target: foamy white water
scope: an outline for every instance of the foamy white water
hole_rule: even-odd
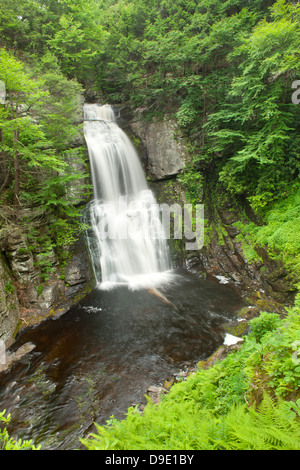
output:
[[[160,218],[159,210],[152,192],[148,187],[145,176],[135,149],[129,138],[117,124],[112,107],[86,104],[84,108],[84,132],[89,154],[94,192],[94,200],[89,204],[87,216],[92,229],[87,238],[95,274],[98,284],[104,288],[109,288],[117,283],[125,283],[131,288],[146,287],[167,282],[172,276],[170,272],[171,266],[168,245]]]

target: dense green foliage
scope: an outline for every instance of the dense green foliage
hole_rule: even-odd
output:
[[[78,146],[77,139],[82,142],[80,124],[82,109],[82,87],[76,80],[68,80],[61,71],[55,57],[49,53],[43,57],[38,64],[33,60],[24,62],[16,58],[4,49],[0,49],[0,79],[6,84],[6,103],[0,106],[0,166],[1,170],[0,185],[1,190],[0,201],[3,208],[0,218],[0,227],[9,227],[18,221],[34,246],[40,244],[44,247],[41,256],[49,254],[54,246],[61,259],[65,258],[64,247],[75,240],[80,228],[78,204],[85,190],[83,182],[86,153],[82,143]],[[39,242],[40,233],[34,233],[34,227],[24,219],[20,221],[23,207],[40,210],[48,221],[48,228]],[[76,183],[81,180],[81,184]],[[8,208],[13,207],[13,211]]]
[[[244,405],[238,405],[234,407],[225,415],[216,417],[207,410],[199,410],[191,399],[181,400],[177,397],[174,401],[163,402],[158,409],[148,404],[146,411],[142,417],[137,411],[130,410],[126,420],[118,423],[112,420],[110,429],[101,428],[97,426],[99,434],[84,442],[89,450],[212,450],[299,450],[299,428],[294,413],[290,412],[284,401],[275,407],[270,398],[266,397],[255,410]]]
[[[221,362],[208,369],[201,368],[186,380],[173,386],[169,394],[163,397],[159,407],[149,402],[142,415],[136,408],[129,409],[126,419],[120,422],[113,418],[104,426],[96,426],[98,432],[82,441],[88,449],[119,449],[123,450],[156,449],[248,450],[299,449],[300,425],[300,401],[299,396],[300,374],[300,362],[298,356],[300,340],[300,307],[295,305],[281,321],[276,313],[264,313],[250,322],[251,331],[240,349],[231,353]]]
[[[233,224],[239,229],[240,233],[237,238],[241,241],[245,255],[250,262],[258,259],[258,255],[254,248],[258,245],[268,247],[268,253],[271,259],[280,260],[288,270],[292,281],[299,287],[300,273],[300,194],[297,184],[290,188],[288,196],[277,201],[272,207],[265,211],[264,223],[259,225],[253,222],[249,222],[245,223],[240,221]]]
[[[120,0],[101,1],[71,0],[56,1],[18,0],[14,3],[4,0],[0,15],[0,44],[11,54],[15,54],[32,67],[24,89],[14,90],[26,98],[24,108],[39,104],[47,108],[38,123],[16,108],[19,101],[14,103],[17,122],[11,123],[6,110],[2,118],[7,120],[6,129],[11,128],[10,143],[5,149],[13,154],[26,152],[27,165],[52,166],[57,170],[57,151],[65,162],[65,152],[70,150],[70,140],[74,132],[74,95],[80,93],[78,82],[82,84],[88,96],[100,95],[103,102],[126,104],[132,110],[139,106],[147,119],[170,114],[176,117],[182,131],[186,135],[193,162],[182,176],[184,182],[190,184],[192,201],[196,202],[193,180],[214,180],[218,190],[248,202],[263,220],[275,201],[289,196],[291,189],[298,192],[300,106],[292,102],[293,84],[300,73],[298,54],[300,42],[300,4],[282,0],[255,0],[229,0],[218,2],[211,0],[135,0],[131,2]],[[44,194],[39,196],[43,205],[50,192],[55,195],[47,205],[58,206],[60,190],[55,178],[45,187]],[[24,127],[29,130],[21,141],[22,149],[14,148],[13,132],[25,132]],[[14,68],[13,58],[9,59],[4,49],[1,55],[6,54],[6,69]],[[38,111],[30,108],[32,116]],[[50,91],[48,98],[41,94]],[[61,211],[66,211],[66,206],[62,204]]]
[[[32,195],[32,188],[37,186],[36,197],[37,202],[46,197],[44,193],[43,178],[59,174],[62,187],[66,184],[67,163],[63,153],[68,151],[72,141],[78,133],[74,121],[79,115],[81,103],[80,99],[81,87],[76,82],[68,81],[61,73],[55,59],[50,56],[45,57],[40,65],[33,70],[27,70],[24,64],[3,49],[0,52],[0,79],[6,83],[6,103],[0,108],[1,144],[2,155],[9,178],[13,166],[12,162],[18,160],[18,168],[14,164],[14,188],[15,204],[27,203],[25,198]]]
[[[195,205],[204,191],[206,201],[231,198],[242,207],[251,207],[254,221],[242,220],[236,224],[246,257],[251,261],[257,258],[256,244],[266,247],[271,258],[281,260],[297,284],[300,278],[299,160],[300,146],[300,105],[291,100],[300,76],[299,54],[300,42],[300,4],[286,0],[131,0],[2,0],[0,15],[0,79],[6,83],[7,98],[5,105],[0,104],[0,228],[20,223],[25,226],[30,243],[39,245],[44,278],[48,275],[47,257],[54,248],[64,258],[64,247],[74,239],[80,229],[78,205],[83,187],[72,185],[83,178],[83,172],[74,169],[85,160],[80,125],[83,98],[124,105],[131,112],[140,107],[145,119],[161,118],[168,114],[176,118],[191,154],[191,163],[179,178],[188,200]],[[210,369],[200,370],[185,382],[176,385],[158,407],[149,404],[143,415],[131,408],[125,421],[118,422],[113,419],[107,427],[98,427],[98,436],[85,442],[88,448],[133,449],[299,449],[299,360],[297,356],[299,341],[299,304],[281,321],[276,314],[264,313],[251,324],[252,330],[241,349]],[[41,234],[19,215],[22,208],[40,209],[48,221]],[[5,431],[0,436],[0,446],[23,445],[12,442]]]

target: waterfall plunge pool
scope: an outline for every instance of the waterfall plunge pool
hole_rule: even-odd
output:
[[[95,431],[94,422],[104,424],[113,414],[118,420],[123,418],[129,406],[146,402],[145,395],[149,386],[162,384],[183,369],[210,356],[224,341],[225,333],[223,325],[236,319],[236,313],[243,304],[235,288],[220,283],[216,280],[205,280],[182,269],[176,273],[174,281],[159,288],[160,297],[154,289],[132,290],[125,286],[120,286],[110,290],[96,289],[76,306],[64,315],[56,319],[49,319],[38,325],[23,331],[14,345],[15,350],[26,342],[32,342],[36,347],[9,371],[0,375],[0,409],[12,413],[12,421],[8,429],[12,437],[32,439],[44,449],[72,450],[81,447],[79,439]]]

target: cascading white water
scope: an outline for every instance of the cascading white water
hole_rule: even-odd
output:
[[[84,132],[89,154],[94,192],[94,199],[89,205],[87,214],[92,231],[87,237],[93,265],[97,282],[103,286],[124,282],[132,287],[145,286],[150,286],[168,279],[171,267],[167,242],[160,219],[159,209],[152,192],[148,187],[136,150],[130,140],[121,128],[117,125],[112,107],[87,104],[84,107]]]

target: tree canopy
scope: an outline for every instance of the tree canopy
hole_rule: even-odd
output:
[[[141,108],[146,119],[160,118],[167,114],[175,117],[188,141],[192,157],[191,173],[205,179],[213,177],[225,192],[247,200],[255,211],[260,212],[297,183],[299,175],[299,133],[300,107],[292,101],[293,87],[300,75],[299,56],[300,29],[299,4],[286,0],[229,0],[218,2],[211,0],[105,0],[17,0],[13,2],[3,0],[0,14],[1,80],[7,81],[8,105],[1,108],[2,150],[8,155],[1,165],[12,173],[12,158],[17,155],[26,165],[27,173],[32,166],[63,168],[66,151],[70,151],[70,143],[77,135],[82,96],[97,95],[104,102],[126,105],[130,110]]]

